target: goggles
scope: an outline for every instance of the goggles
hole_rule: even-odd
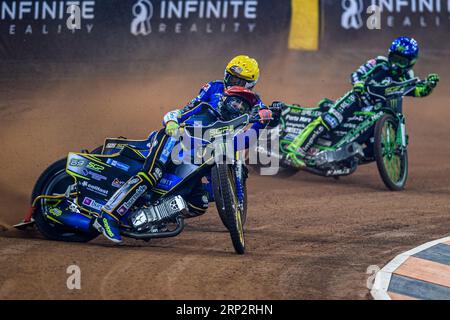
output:
[[[394,53],[395,54],[390,54],[389,59],[391,63],[401,68],[405,69],[409,67],[413,64],[413,61],[405,57]]]
[[[237,86],[246,88],[250,89],[254,87],[255,83],[254,81],[248,81],[244,79],[238,77],[226,71],[224,80],[227,87]]]

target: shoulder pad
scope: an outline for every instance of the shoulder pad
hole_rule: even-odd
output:
[[[366,66],[370,65],[370,66],[374,67],[381,64],[384,64],[388,63],[388,59],[387,58],[382,56],[379,56],[373,59],[369,59],[366,64]]]
[[[382,69],[386,70],[390,68],[390,64],[388,58],[384,56],[379,56],[372,60],[375,62],[374,66],[381,66]]]
[[[211,83],[207,83],[205,84],[201,87],[200,91],[204,91],[204,92],[208,91],[211,87]]]
[[[217,84],[224,85],[224,81],[222,80],[214,80],[216,81],[211,81],[210,84]]]
[[[213,87],[224,87],[224,83],[223,80],[215,80],[217,81],[213,81],[209,82],[209,85]]]
[[[216,81],[212,81],[204,85],[201,89],[201,91],[205,91],[205,92],[211,89],[214,91],[219,90],[219,91],[222,90],[223,92],[224,85],[223,81],[217,80]]]
[[[375,59],[378,65],[379,64],[384,64],[389,63],[389,59],[387,57],[383,56],[379,56]]]

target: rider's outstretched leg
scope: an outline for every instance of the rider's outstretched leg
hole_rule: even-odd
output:
[[[288,157],[296,166],[301,167],[306,166],[304,160],[309,150],[317,141],[320,138],[327,132],[334,130],[339,127],[343,120],[347,117],[357,108],[359,108],[359,102],[355,95],[351,92],[349,92],[335,103],[330,109],[329,111],[323,114],[308,125],[293,141],[287,148],[289,152]]]
[[[308,125],[302,132],[300,135],[298,135],[288,147],[289,152],[288,157],[293,163],[295,166],[302,167],[306,166],[304,160],[309,150],[323,134],[327,131],[329,131],[329,127],[327,127],[321,116]]]
[[[104,234],[109,240],[116,242],[121,242],[120,229],[120,218],[125,215],[128,211],[140,197],[148,192],[152,192],[152,190],[157,184],[161,178],[166,167],[169,162],[170,158],[164,155],[170,154],[171,150],[166,149],[174,147],[167,144],[169,138],[162,128],[155,136],[151,143],[152,145],[149,154],[141,171],[131,178],[119,189],[112,196],[102,209],[102,216],[96,219],[93,226],[100,232]]]

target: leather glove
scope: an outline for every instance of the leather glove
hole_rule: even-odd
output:
[[[280,117],[283,110],[284,109],[286,108],[286,104],[284,102],[280,102],[277,101],[273,102],[269,108],[272,112],[272,116],[274,119],[278,119]]]
[[[263,123],[271,121],[273,118],[273,114],[271,110],[267,109],[262,109],[258,111],[258,115],[260,119],[260,123]]]
[[[440,78],[438,74],[429,74],[426,81],[429,87],[434,88],[435,88],[440,80]]]
[[[166,134],[172,137],[174,137],[178,134],[179,128],[180,127],[178,123],[174,121],[170,121],[166,123],[165,130]]]
[[[283,102],[279,101],[275,101],[271,103],[270,109],[280,109],[280,110],[282,109],[287,105]]]
[[[358,95],[362,95],[365,91],[365,83],[363,82],[355,82],[353,85],[353,92],[357,94]]]

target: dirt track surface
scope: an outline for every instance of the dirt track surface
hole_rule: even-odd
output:
[[[383,265],[399,253],[427,241],[449,235],[450,229],[450,128],[448,124],[450,117],[448,78],[442,80],[441,86],[432,97],[425,99],[406,99],[405,108],[410,136],[410,178],[405,192],[396,193],[386,191],[374,164],[361,168],[352,176],[337,181],[300,173],[290,177],[262,177],[252,173],[249,183],[249,216],[246,228],[247,255],[235,256],[230,240],[213,207],[202,217],[189,221],[185,231],[176,238],[153,241],[149,243],[127,240],[117,247],[100,238],[88,244],[71,244],[47,241],[36,232],[21,232],[10,229],[26,212],[33,183],[49,163],[64,156],[69,151],[96,147],[107,136],[145,137],[148,131],[158,126],[164,112],[181,105],[191,98],[202,83],[221,74],[220,67],[215,73],[199,74],[189,81],[183,81],[177,76],[167,76],[154,82],[146,78],[58,80],[35,83],[31,80],[19,86],[2,81],[2,98],[0,102],[0,129],[2,141],[0,188],[0,299],[62,299],[66,298],[99,299],[368,299],[366,270],[369,265]],[[301,64],[293,69],[283,59],[267,62],[266,70],[276,68],[289,74],[286,79],[266,73],[258,89],[266,101],[279,100],[312,104],[324,95],[336,98],[348,89],[346,83],[348,75],[360,62],[325,61],[331,68],[326,72],[318,66]],[[81,290],[68,291],[66,268],[73,264],[80,266],[82,274]],[[422,65],[420,70],[435,71],[430,66]],[[169,85],[173,88],[171,93],[166,92]]]

